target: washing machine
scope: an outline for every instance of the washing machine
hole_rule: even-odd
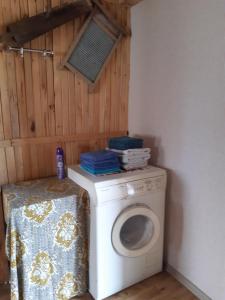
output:
[[[99,176],[98,177],[91,175],[84,171],[78,166],[73,166],[68,169],[68,177],[88,191],[90,198],[90,241],[89,264],[89,291],[95,300],[101,300],[153,275],[161,271],[163,262],[164,211],[165,205],[166,175],[165,170],[150,166],[144,169],[111,175]]]

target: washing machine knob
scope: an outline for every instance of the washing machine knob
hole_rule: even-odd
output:
[[[152,180],[149,180],[145,181],[147,188],[148,191],[152,191],[154,188],[154,182]]]
[[[162,186],[162,178],[157,178],[155,182],[155,186],[156,190],[161,190]]]
[[[131,196],[135,194],[135,189],[133,185],[128,183],[127,186],[127,192],[129,196]]]

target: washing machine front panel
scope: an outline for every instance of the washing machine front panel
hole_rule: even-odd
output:
[[[158,240],[160,235],[160,222],[158,218],[154,212],[147,206],[143,205],[134,205],[125,209],[118,217],[115,222],[113,226],[112,233],[112,243],[115,250],[119,255],[127,257],[138,257],[142,256],[150,251]]]

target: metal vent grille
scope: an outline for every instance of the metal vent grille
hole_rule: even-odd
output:
[[[103,66],[107,58],[111,52],[116,42],[116,39],[114,39],[92,20],[91,20],[85,31],[79,41],[69,58],[68,62],[84,76],[90,81],[94,83],[96,81],[97,77]]]

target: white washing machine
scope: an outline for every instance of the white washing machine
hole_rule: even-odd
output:
[[[91,208],[90,223],[89,291],[96,300],[101,300],[161,271],[162,270],[163,256],[164,218],[166,179],[166,174],[165,170],[150,166],[142,170],[134,171],[118,174],[95,177],[83,171],[79,166],[73,166],[68,169],[68,176],[70,178],[89,192]]]

